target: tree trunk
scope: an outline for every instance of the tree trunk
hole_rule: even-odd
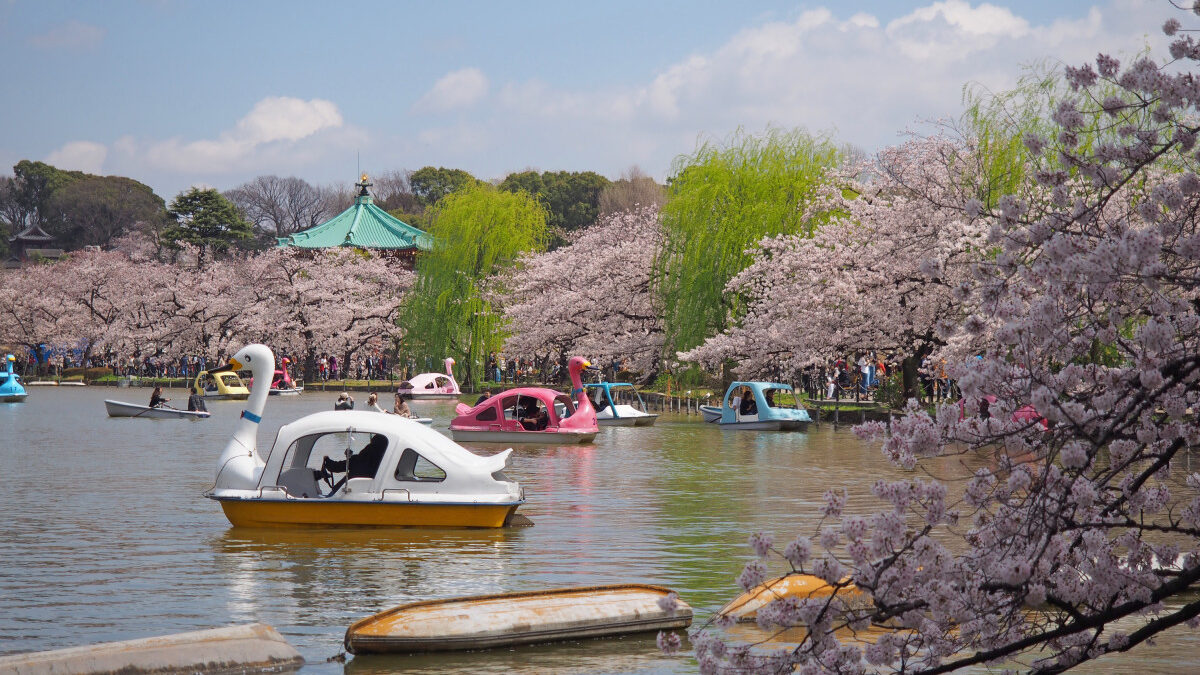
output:
[[[902,361],[903,387],[904,397],[906,401],[914,398],[920,400],[918,384],[919,382],[919,368],[924,359],[932,352],[932,348],[928,346],[923,346],[917,349],[916,354],[908,356]]]

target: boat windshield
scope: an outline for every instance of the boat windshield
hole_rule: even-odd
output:
[[[763,391],[764,398],[769,407],[779,409],[797,409],[796,398],[791,389],[775,388],[770,388]]]
[[[563,420],[575,413],[575,406],[573,400],[568,396],[564,394],[560,394],[555,399],[554,407],[559,420]]]
[[[287,449],[283,459],[277,484],[293,496],[311,498],[327,496],[336,491],[346,479],[360,477],[374,478],[379,471],[388,443],[386,435],[359,432],[337,431],[335,432],[310,434],[296,439]]]

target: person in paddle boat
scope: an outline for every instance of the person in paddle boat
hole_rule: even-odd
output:
[[[547,409],[539,405],[538,401],[535,398],[532,403],[526,405],[524,415],[520,420],[522,427],[528,431],[545,431],[549,424],[549,415]]]
[[[377,393],[373,392],[369,394],[367,401],[367,405],[368,409],[374,411],[383,413],[387,412],[378,405],[378,397]]]
[[[162,396],[162,387],[154,387],[150,401],[150,407],[153,408],[165,407],[166,403],[171,400]]]
[[[387,437],[382,434],[374,434],[368,443],[358,452],[350,455],[348,459],[334,460],[327,456],[323,459],[321,471],[315,472],[317,480],[325,479],[330,485],[330,494],[335,493],[345,481],[354,478],[373,478],[380,467],[388,446]],[[335,481],[336,474],[346,474]]]
[[[492,396],[491,390],[485,390],[477,399],[474,405],[477,406],[485,401]]]
[[[740,415],[753,415],[757,414],[757,405],[752,391],[747,388],[742,393],[740,397],[740,401],[738,410]]]
[[[194,412],[207,412],[206,406],[202,397],[193,391],[189,396],[188,401],[188,410]]]
[[[334,410],[352,410],[354,406],[354,399],[346,392],[342,392],[335,403]]]
[[[395,401],[392,413],[407,418],[415,418],[416,416],[412,412],[407,402],[410,398],[410,394],[397,392],[395,396]]]

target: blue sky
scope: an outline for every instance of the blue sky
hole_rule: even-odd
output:
[[[167,200],[192,184],[228,189],[261,174],[295,175],[315,183],[353,182],[358,165],[370,173],[435,165],[465,169],[486,180],[524,169],[596,171],[613,179],[634,165],[663,180],[677,156],[693,152],[699,140],[724,138],[739,127],[754,132],[773,126],[823,132],[868,151],[899,141],[901,132],[928,119],[958,115],[965,83],[1003,90],[1033,61],[1078,64],[1102,51],[1128,55],[1163,40],[1158,27],[1175,12],[1165,0],[909,1],[819,2],[672,0],[645,2],[238,2],[157,0],[89,2],[0,0],[0,167],[27,157],[93,173],[127,175],[148,184]]]

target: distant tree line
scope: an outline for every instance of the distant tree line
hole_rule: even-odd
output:
[[[107,249],[125,233],[142,233],[168,254],[186,243],[216,254],[235,248],[254,249],[271,247],[276,239],[318,225],[351,205],[355,191],[346,183],[315,185],[295,176],[262,175],[227,191],[193,188],[176,196],[169,204],[148,186],[131,178],[62,170],[42,161],[21,160],[13,168],[13,175],[0,178],[0,254],[7,254],[9,237],[35,224],[54,237],[54,245],[69,251],[91,246]],[[591,171],[517,171],[492,184],[509,194],[523,192],[543,206],[547,215],[548,245],[552,250],[566,242],[570,234],[596,222],[599,217],[639,205],[658,206],[664,201],[664,187],[635,168],[613,181]],[[378,206],[409,224],[428,231],[434,207],[447,196],[463,189],[488,183],[461,169],[428,166],[415,170],[389,170],[372,177],[372,193]]]

